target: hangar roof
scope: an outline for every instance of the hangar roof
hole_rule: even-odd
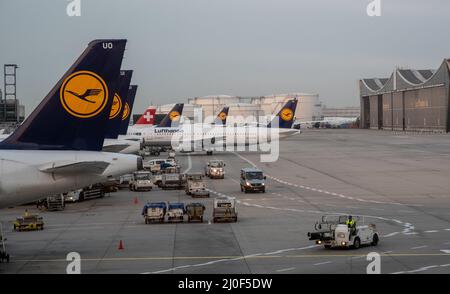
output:
[[[450,59],[445,59],[437,70],[429,69],[423,69],[419,70],[411,69],[402,69],[396,68],[389,78],[364,78],[359,81],[360,92],[360,96],[377,95],[390,92],[409,89],[418,88],[438,86],[444,85],[448,86],[450,82]]]

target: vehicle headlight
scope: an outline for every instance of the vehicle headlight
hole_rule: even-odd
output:
[[[245,185],[250,186],[250,183],[248,182],[245,183],[247,184]]]
[[[266,185],[264,184],[266,183],[262,183],[262,186]]]

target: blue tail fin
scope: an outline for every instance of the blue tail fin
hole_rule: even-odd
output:
[[[120,69],[127,40],[96,40],[89,43],[87,48],[57,83],[42,101],[17,130],[6,139],[0,143],[0,149],[27,149],[34,150],[38,149],[55,150],[93,150],[98,151],[102,149],[108,118],[110,112],[114,94],[114,90],[117,86]]]
[[[134,103],[137,90],[138,86],[136,85],[131,85],[128,92],[127,99],[124,104],[124,109],[122,117],[122,119],[119,132],[120,135],[126,135],[133,108]]]
[[[183,103],[177,103],[179,104],[175,104],[175,105],[172,109],[163,119],[159,125],[158,123],[158,127],[177,127],[179,124],[181,118],[184,105]]]
[[[228,116],[229,107],[225,106],[217,116],[214,122],[215,125],[226,125],[227,116]]]
[[[133,70],[121,70],[119,80],[119,87],[115,93],[106,131],[105,138],[115,139],[118,137],[124,109],[125,102],[127,99],[128,92],[132,76]]]
[[[281,109],[278,113],[273,119],[267,126],[268,128],[277,126],[280,128],[286,128],[290,129],[292,126],[295,119],[295,113],[297,105],[297,100],[296,98],[288,101]]]

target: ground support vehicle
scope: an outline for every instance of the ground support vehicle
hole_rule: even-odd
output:
[[[375,224],[364,225],[364,222],[361,217],[353,217],[356,223],[356,227],[349,227],[346,223],[348,216],[342,215],[337,216],[335,215],[326,215],[319,221],[315,223],[314,230],[313,232],[308,232],[309,240],[312,240],[321,245],[323,244],[325,248],[340,247],[359,249],[363,245],[369,245],[376,246],[379,242],[379,235]]]
[[[236,202],[235,198],[227,197],[219,197],[214,199],[213,212],[213,221],[214,223],[219,222],[237,222],[237,215],[238,217],[236,206]]]
[[[224,179],[225,173],[224,169],[225,165],[225,163],[221,160],[210,160],[205,167],[205,175],[212,179],[218,179],[216,178],[223,179]]]
[[[146,224],[153,223],[151,222],[156,222],[163,223],[164,221],[167,209],[167,206],[165,202],[155,202],[151,203],[148,203],[143,207],[142,214],[144,218]]]
[[[186,212],[185,208],[184,203],[169,203],[167,213],[166,212],[168,222],[183,222],[184,220],[184,215]]]
[[[196,221],[203,222],[205,207],[202,203],[190,203],[186,205],[186,211],[188,218],[188,222]]]
[[[185,191],[187,195],[191,195],[193,198],[198,197],[209,197],[210,194],[208,190],[206,190],[206,184],[203,179],[203,175],[200,173],[192,173],[186,175],[186,184]]]
[[[262,171],[256,168],[245,168],[241,170],[240,177],[240,185],[241,191],[246,193],[251,192],[261,192],[265,193],[266,189],[265,181],[266,179]]]
[[[133,173],[133,177],[129,184],[129,189],[132,191],[148,191],[152,190],[153,186],[153,182],[151,173],[148,171],[138,171]]]
[[[13,230],[16,231],[26,231],[39,230],[43,230],[44,228],[44,224],[43,219],[41,216],[37,215],[25,215],[21,217],[17,217],[15,222],[13,224]]]

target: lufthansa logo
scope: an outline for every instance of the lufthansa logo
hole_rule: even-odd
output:
[[[293,116],[293,111],[289,108],[284,108],[283,110],[282,108],[280,115],[281,119],[285,121],[289,121],[292,120]]]
[[[124,108],[123,114],[122,116],[122,120],[124,120],[128,118],[130,110],[129,104],[127,103],[125,103]]]
[[[119,113],[122,107],[122,101],[119,95],[117,93],[114,95],[113,102],[109,118],[112,119],[114,119]]]
[[[103,110],[107,103],[108,97],[108,89],[106,84],[100,76],[90,71],[79,71],[70,75],[64,80],[60,89],[60,100],[65,110],[72,115],[81,118],[88,118],[96,116]]]
[[[177,111],[172,111],[169,113],[169,117],[171,121],[178,121],[180,118],[180,113]]]
[[[221,120],[225,120],[227,116],[225,112],[221,112],[220,114],[219,112],[219,117]]]

